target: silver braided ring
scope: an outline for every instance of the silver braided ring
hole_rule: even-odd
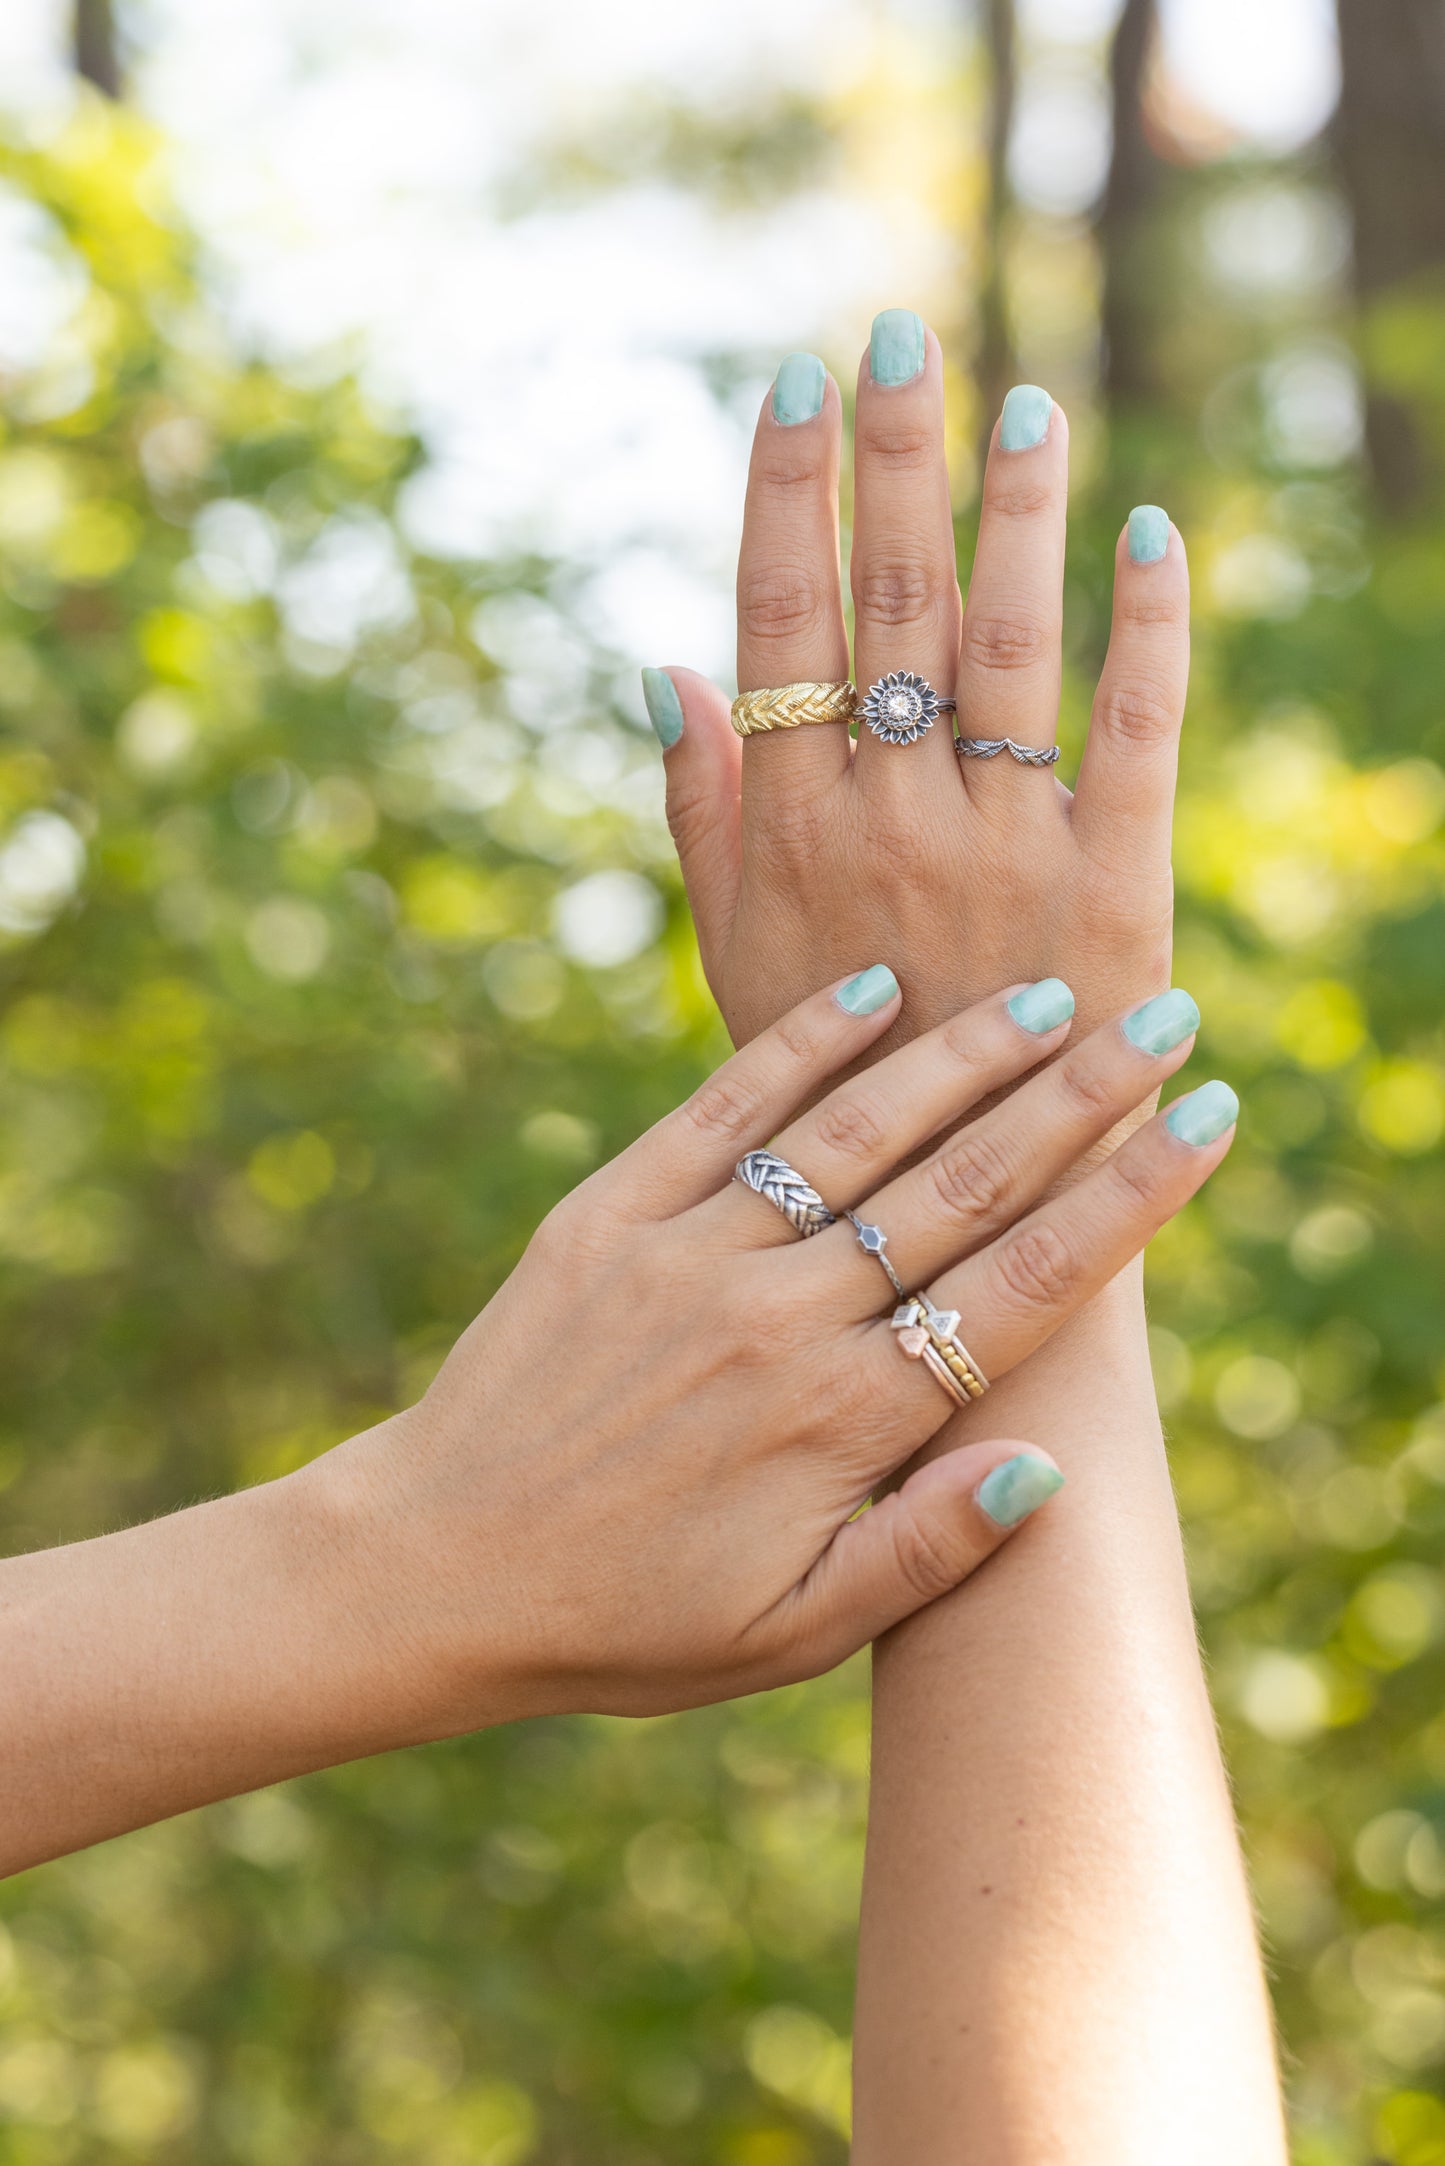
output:
[[[893,672],[876,681],[858,703],[858,717],[883,743],[910,744],[923,736],[933,725],[939,714],[956,712],[956,701],[939,695],[925,678],[910,671]]]
[[[960,737],[955,740],[954,750],[961,756],[991,759],[1006,751],[1019,764],[1042,768],[1052,767],[1061,757],[1061,747],[1057,744],[1043,749],[1022,745],[1007,737],[995,739]]]
[[[863,1221],[855,1212],[848,1210],[844,1215],[854,1227],[858,1244],[865,1252],[876,1259],[886,1274],[899,1301],[907,1300],[905,1287],[885,1253],[888,1238],[880,1227]]]
[[[835,1217],[817,1192],[782,1158],[769,1150],[754,1150],[746,1155],[735,1168],[734,1179],[762,1196],[777,1209],[804,1240],[835,1224]]]

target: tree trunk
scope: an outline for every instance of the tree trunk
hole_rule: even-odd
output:
[[[983,224],[984,266],[978,302],[979,328],[976,367],[981,416],[981,464],[1003,399],[1016,377],[1016,360],[1009,318],[1006,270],[1007,216],[1009,203],[1008,154],[1016,94],[1016,44],[1013,0],[983,0],[984,32],[989,65],[988,180]]]
[[[111,0],[75,0],[73,22],[73,62],[77,74],[112,99],[120,99],[122,83]]]
[[[1140,260],[1148,219],[1159,190],[1159,162],[1145,134],[1143,107],[1145,81],[1156,30],[1155,0],[1125,0],[1109,54],[1113,139],[1108,179],[1097,225],[1102,257],[1102,382],[1110,409],[1150,403],[1158,394],[1150,295],[1151,285]]]
[[[1343,88],[1333,136],[1338,168],[1353,218],[1355,288],[1363,309],[1395,289],[1445,275],[1445,4],[1440,0],[1336,0]],[[1430,496],[1440,481],[1427,454],[1426,436],[1405,398],[1367,385],[1367,445],[1377,489],[1387,509],[1403,514]]]

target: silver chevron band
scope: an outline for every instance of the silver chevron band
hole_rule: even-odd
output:
[[[756,1150],[747,1154],[736,1166],[734,1178],[768,1200],[804,1239],[821,1232],[835,1223],[835,1217],[815,1190],[782,1158],[769,1150]]]
[[[1045,749],[1021,745],[1007,737],[996,739],[959,737],[955,740],[955,750],[960,756],[990,759],[1005,751],[1018,763],[1041,768],[1051,767],[1060,759],[1061,747],[1056,744]]]

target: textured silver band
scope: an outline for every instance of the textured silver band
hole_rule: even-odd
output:
[[[992,759],[1005,752],[1022,765],[1043,768],[1052,767],[1061,757],[1061,747],[1057,744],[1044,748],[1021,745],[1010,738],[968,738],[960,736],[955,741],[955,750],[960,756]]]
[[[905,1287],[885,1253],[888,1238],[880,1227],[863,1221],[855,1212],[848,1210],[844,1214],[855,1229],[858,1245],[881,1265],[899,1302],[908,1299]]]
[[[803,1239],[824,1231],[835,1223],[835,1217],[815,1190],[782,1158],[769,1150],[755,1150],[747,1154],[735,1168],[734,1178],[770,1202]]]

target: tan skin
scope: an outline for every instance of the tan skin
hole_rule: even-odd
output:
[[[941,1598],[882,1638],[875,1654],[874,1749],[855,2032],[855,2166],[1283,2166],[1285,2145],[1268,2001],[1198,1650],[1148,1356],[1140,1271],[1131,1266],[990,1397],[987,1420],[1046,1445],[1069,1469],[1069,1488],[972,1586]],[[1169,836],[1188,668],[1188,584],[1183,542],[1172,526],[1162,560],[1135,564],[1120,536],[1112,635],[1074,795],[1046,771],[955,756],[945,723],[907,749],[824,725],[737,742],[723,693],[690,671],[673,669],[685,727],[666,759],[668,804],[709,980],[738,1042],[860,942],[892,959],[908,994],[898,1036],[1009,980],[1055,973],[1073,986],[1085,1022],[1168,982],[1172,900]],[[875,384],[866,354],[859,372],[854,443],[854,667],[850,673],[838,573],[837,485],[842,408],[831,380],[817,418],[784,427],[765,402],[754,445],[738,571],[740,688],[917,671],[958,700],[960,732],[1046,747],[1057,732],[1068,429],[1057,405],[1041,444],[1005,452],[994,432],[967,606],[958,595],[943,435],[941,354],[930,332],[922,372],[906,385]],[[921,1458],[975,1434],[973,1413],[953,1417]],[[987,1195],[993,1171],[984,1152],[969,1171],[975,1195]],[[1119,1142],[1125,1121],[1067,1179]]]
[[[981,1501],[985,1476],[1029,1449],[991,1436],[936,1459],[861,1518],[857,1507],[944,1425],[952,1402],[892,1338],[887,1284],[842,1221],[803,1243],[771,1203],[730,1180],[740,1152],[768,1140],[815,1167],[836,1201],[883,1215],[940,1304],[969,1310],[972,1352],[1002,1377],[1107,1281],[1214,1170],[1231,1136],[1194,1148],[1154,1119],[1111,1162],[1040,1203],[1048,1185],[1181,1064],[1188,1042],[1156,1058],[1137,1051],[1112,1022],[1073,1044],[1069,1023],[1032,1033],[993,995],[830,1092],[828,1082],[886,1036],[901,1006],[897,992],[862,1016],[824,990],[756,1038],[683,1106],[556,1208],[418,1405],[284,1479],[120,1534],[0,1563],[0,1718],[7,1748],[0,1806],[0,1870],[12,1870],[209,1800],[339,1760],[528,1715],[580,1710],[650,1714],[792,1681],[832,1665],[974,1570],[1010,1531]],[[999,1174],[988,1200],[959,1178],[980,1145]],[[1013,1084],[959,1141],[937,1136]]]

